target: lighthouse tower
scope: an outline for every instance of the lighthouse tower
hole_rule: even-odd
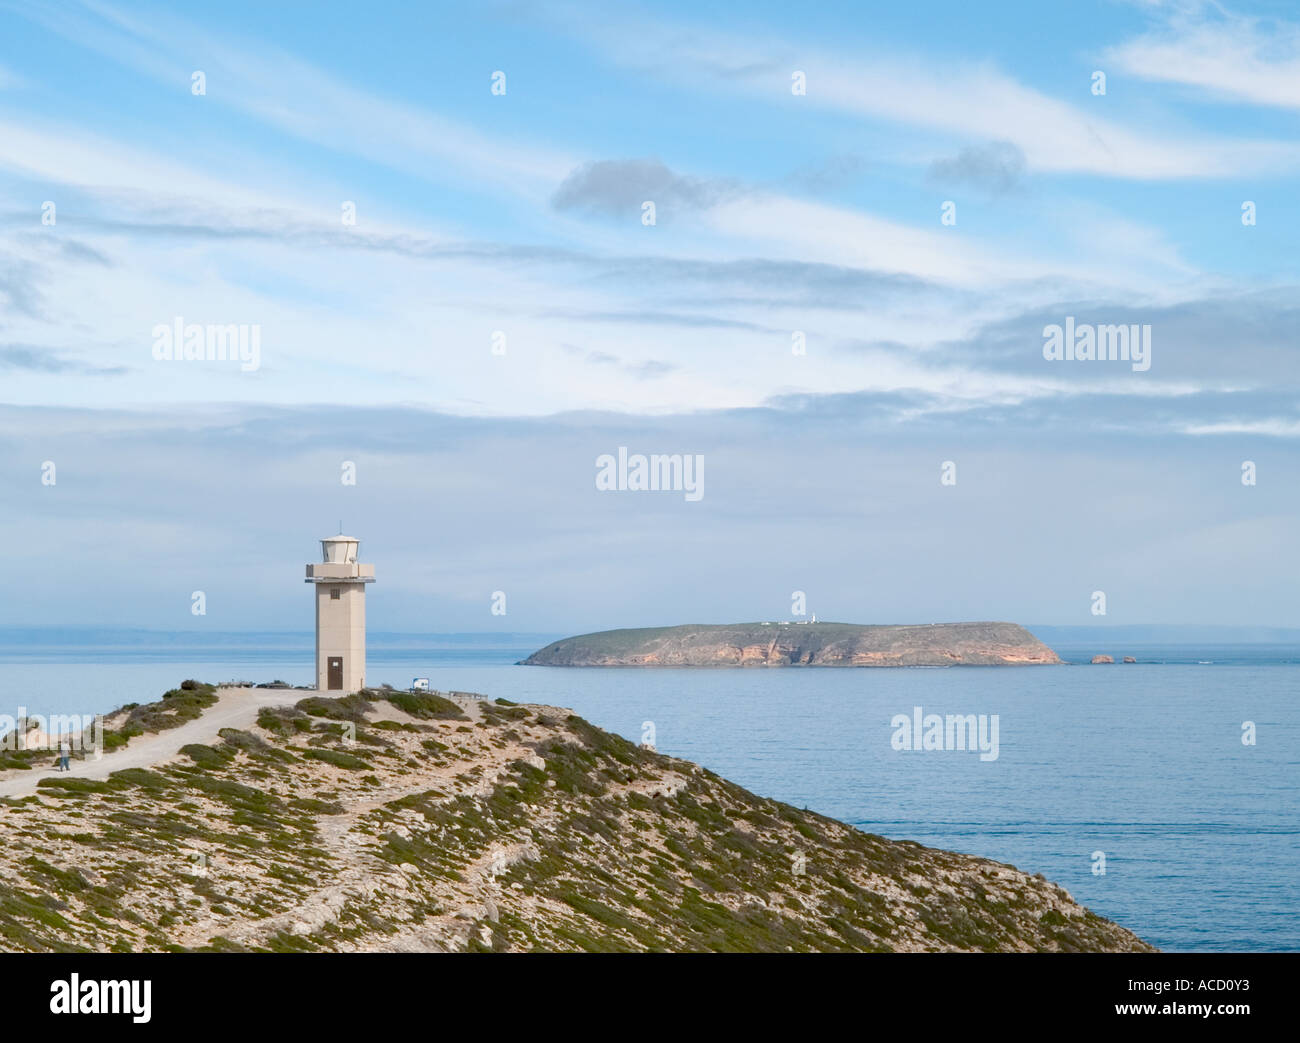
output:
[[[365,584],[374,582],[374,566],[358,562],[359,540],[343,535],[322,539],[322,563],[306,565],[306,582],[315,584],[316,606],[316,686],[318,690],[351,693],[365,687]]]

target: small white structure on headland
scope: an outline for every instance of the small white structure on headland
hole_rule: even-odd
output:
[[[374,582],[374,566],[358,563],[359,539],[340,535],[321,540],[323,563],[306,565],[306,582],[315,584],[316,604],[316,688],[321,691],[355,692],[365,687],[366,648],[365,625],[365,584]]]

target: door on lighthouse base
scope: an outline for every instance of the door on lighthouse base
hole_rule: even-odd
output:
[[[328,659],[328,690],[342,690],[343,686],[343,659],[340,657],[332,657]]]

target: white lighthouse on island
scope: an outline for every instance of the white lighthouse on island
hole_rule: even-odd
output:
[[[374,582],[374,566],[358,562],[359,540],[342,534],[321,540],[322,563],[306,565],[306,582],[315,584],[316,618],[316,686],[319,691],[355,692],[365,687],[366,649],[365,620],[365,585]]]

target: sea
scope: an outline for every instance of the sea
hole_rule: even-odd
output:
[[[1089,665],[1095,647],[1053,646],[1071,665],[1056,667],[841,669],[586,669],[517,666],[530,652],[561,635],[414,635],[370,633],[367,682],[404,688],[425,677],[433,688],[567,707],[601,727],[694,761],[757,793],[842,820],[865,831],[1006,862],[1057,882],[1083,903],[1165,951],[1300,951],[1300,648],[1293,644],[1152,645],[1115,650],[1115,665]],[[204,634],[104,629],[63,630],[0,627],[0,714],[104,713],[128,702],[150,702],[183,680],[314,683],[312,633]],[[973,715],[997,730],[996,758],[968,749],[899,749],[902,718],[913,719],[919,715]]]

